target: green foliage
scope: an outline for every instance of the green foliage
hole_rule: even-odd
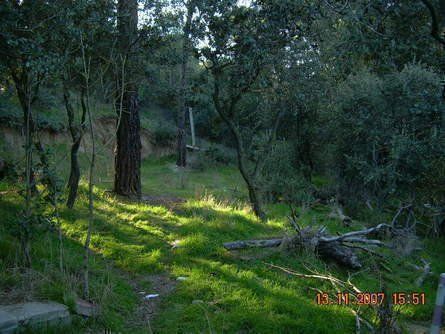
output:
[[[193,107],[197,136],[211,140],[211,145],[191,154],[190,169],[177,169],[170,157],[142,162],[143,192],[156,198],[153,203],[135,202],[116,197],[107,191],[113,181],[111,151],[98,142],[98,151],[91,261],[91,299],[101,305],[102,312],[96,321],[77,318],[67,332],[145,332],[146,322],[134,318],[139,299],[133,288],[149,292],[153,287],[145,280],[149,274],[167,273],[172,281],[179,275],[190,279],[178,282],[171,296],[161,296],[162,306],[152,326],[155,332],[344,333],[354,331],[354,317],[347,308],[314,305],[313,283],[270,270],[263,262],[272,262],[305,273],[309,269],[351,280],[364,291],[378,291],[383,278],[391,291],[416,291],[415,280],[420,274],[403,257],[389,249],[382,250],[383,257],[361,256],[366,269],[353,275],[330,263],[325,263],[312,254],[299,255],[250,251],[229,254],[221,245],[226,241],[282,235],[287,229],[288,204],[297,205],[302,227],[314,222],[326,226],[332,234],[351,231],[329,217],[330,207],[322,203],[335,197],[352,214],[356,229],[390,220],[401,202],[413,202],[421,227],[416,231],[428,235],[433,220],[436,237],[444,228],[445,151],[443,77],[444,48],[430,36],[434,21],[423,1],[330,1],[256,0],[244,2],[233,0],[190,1],[197,8],[192,18],[191,39],[196,57],[189,60],[187,105]],[[34,139],[44,130],[63,132],[67,129],[62,104],[62,87],[68,88],[76,111],[85,92],[84,59],[89,63],[91,88],[88,102],[97,105],[92,121],[113,115],[122,59],[116,49],[116,36],[122,28],[116,21],[116,1],[0,1],[0,123],[22,130],[30,102],[35,124]],[[8,173],[7,181],[0,181],[0,293],[23,298],[52,299],[72,306],[80,292],[81,254],[88,224],[87,191],[83,180],[75,209],[59,209],[63,194],[63,176],[68,172],[67,145],[48,144],[49,148],[33,147],[36,191],[25,208],[22,173]],[[137,34],[129,54],[134,61],[126,85],[138,77],[142,124],[151,134],[151,143],[156,146],[174,146],[177,134],[175,124],[180,100],[180,65],[185,2],[175,0],[146,3]],[[434,273],[445,271],[443,239],[424,239],[424,249],[411,255],[409,262],[431,261]],[[435,277],[430,276],[422,287],[427,295],[427,305],[401,308],[401,319],[429,320],[434,305]],[[246,205],[256,191],[268,203],[265,207],[270,219],[260,224]],[[9,158],[25,155],[20,147],[9,148],[1,141],[0,156],[18,171],[25,160]],[[21,270],[19,240],[32,240],[33,268]],[[62,226],[64,234],[65,271],[58,271],[56,227]],[[82,165],[89,163],[82,149],[78,154]],[[328,284],[316,283],[318,289],[331,289]],[[87,135],[80,148],[90,147]],[[432,1],[433,6],[439,14],[439,1]],[[438,31],[443,31],[443,20],[438,21]],[[58,150],[58,163],[52,153]],[[243,177],[234,167],[237,162]]]
[[[150,132],[151,138],[151,142],[153,145],[167,147],[172,145],[172,143],[176,138],[176,128],[170,123],[166,121],[158,119],[158,120],[155,119],[150,121],[148,124],[148,129]]]
[[[202,147],[199,151],[192,154],[190,158],[190,162],[189,164],[192,169],[200,171],[203,171],[208,168],[217,168],[223,165],[232,165],[236,163],[236,152],[232,149],[225,147],[221,145],[213,144],[208,147]]]
[[[264,189],[265,195],[272,202],[277,200],[294,205],[304,205],[310,203],[313,199],[313,187],[310,182],[303,177],[304,174],[294,164],[295,153],[291,143],[283,141],[279,141],[273,146],[267,158],[264,169],[262,171],[262,189]]]
[[[337,108],[333,120],[332,136],[336,138],[336,145],[335,153],[339,179],[343,183],[342,190],[345,195],[356,197],[359,193],[366,199],[368,195],[381,203],[390,196],[399,196],[404,193],[414,197],[422,175],[434,167],[432,163],[443,154],[443,145],[444,135],[441,123],[441,111],[443,107],[440,82],[436,74],[418,65],[409,65],[399,72],[394,72],[381,76],[365,71],[349,77],[337,90]]]

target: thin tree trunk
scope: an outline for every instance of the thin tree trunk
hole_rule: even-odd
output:
[[[221,80],[218,78],[214,78],[214,88],[213,99],[216,110],[228,127],[234,137],[236,145],[238,168],[247,186],[249,194],[249,200],[253,211],[256,217],[257,217],[261,220],[266,220],[266,215],[262,208],[262,203],[255,184],[255,175],[249,174],[245,165],[244,160],[246,155],[244,151],[243,143],[241,135],[238,130],[235,124],[229,119],[225,113],[224,108],[220,103],[219,98],[220,98],[219,93],[220,95],[218,80]],[[232,101],[231,107],[229,113],[233,114],[233,109],[236,101]],[[254,174],[257,172],[255,170]]]
[[[30,90],[32,89],[28,85],[28,80],[26,75],[24,78],[18,78],[17,76],[13,76],[14,78],[16,89],[20,104],[22,108],[23,114],[23,119],[26,147],[25,149],[28,150],[28,144],[31,151],[29,159],[30,159],[29,164],[29,179],[27,177],[27,182],[29,181],[31,195],[35,194],[38,192],[36,187],[35,178],[32,160],[32,145],[33,135],[35,131],[35,125],[31,109],[31,101],[32,99]],[[28,161],[27,163],[27,169],[28,167]]]
[[[178,120],[177,141],[177,166],[182,167],[186,167],[186,153],[187,155],[186,146],[186,136],[185,123],[187,112],[187,100],[188,80],[187,65],[189,53],[189,38],[191,27],[191,22],[193,11],[193,0],[189,0],[187,5],[187,9],[186,20],[183,33],[183,38],[181,66],[181,78],[180,107]]]
[[[21,230],[21,242],[23,254],[24,254],[25,264],[27,267],[31,267],[30,242],[30,237],[29,233],[30,227],[30,221],[32,214],[32,208],[31,204],[32,190],[34,182],[32,164],[32,132],[33,128],[31,108],[31,101],[29,95],[26,104],[22,104],[23,109],[25,118],[26,142],[25,151],[26,149],[26,184],[25,207],[25,216],[22,223]]]
[[[116,102],[118,115],[117,133],[115,163],[115,169],[114,190],[117,194],[129,196],[136,196],[139,198],[141,194],[141,179],[140,175],[141,157],[140,122],[137,86],[134,79],[137,75],[135,67],[134,50],[132,50],[136,41],[137,29],[137,24],[138,4],[137,0],[118,0],[118,18],[119,44],[121,52],[122,61],[127,64],[126,69],[128,80],[123,86],[123,77],[119,78],[118,83],[118,98]]]
[[[96,154],[95,145],[95,138],[90,107],[89,88],[90,64],[86,61],[85,50],[81,34],[81,41],[82,57],[84,70],[85,86],[86,98],[85,109],[88,117],[89,125],[89,130],[91,138],[92,147],[90,165],[89,171],[88,190],[88,224],[87,233],[84,245],[83,272],[83,291],[84,299],[89,300],[89,259],[92,228],[94,217],[94,204],[93,200],[94,180],[94,171]]]
[[[242,176],[246,183],[248,189],[249,199],[252,209],[256,217],[263,221],[266,219],[266,215],[262,208],[262,203],[256,187],[252,178],[247,172],[243,162],[244,157],[242,153],[242,149],[239,148],[239,144],[237,144],[238,160],[238,167],[240,171]]]
[[[71,104],[70,99],[70,93],[64,82],[63,87],[63,94],[65,105],[66,110],[68,118],[68,124],[70,132],[72,139],[72,144],[70,154],[70,174],[68,183],[68,187],[69,191],[68,198],[66,204],[68,208],[73,208],[77,195],[80,176],[80,168],[78,158],[78,152],[81,142],[83,136],[86,113],[86,108],[84,98],[84,91],[82,88],[81,97],[82,111],[81,122],[79,126],[76,126],[74,116],[74,109]]]

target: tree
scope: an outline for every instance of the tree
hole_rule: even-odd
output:
[[[72,208],[76,199],[81,172],[78,157],[78,151],[86,129],[87,103],[86,98],[86,91],[82,61],[82,53],[79,49],[79,41],[82,35],[84,48],[88,53],[90,60],[93,64],[90,76],[96,79],[103,74],[102,69],[109,67],[108,53],[113,50],[114,44],[112,21],[112,7],[107,3],[96,1],[81,3],[67,0],[65,4],[65,25],[62,30],[58,32],[58,52],[62,60],[59,72],[61,78],[63,98],[68,120],[68,127],[72,140],[70,155],[70,173],[68,183],[68,197],[66,203],[67,207]],[[72,92],[80,96],[80,116],[72,102]]]
[[[26,266],[31,266],[30,242],[32,226],[37,219],[33,212],[32,193],[36,191],[33,164],[33,145],[39,151],[43,150],[40,140],[34,140],[34,134],[36,130],[36,126],[32,112],[32,106],[37,99],[40,87],[57,62],[53,49],[54,37],[51,32],[51,28],[61,24],[61,19],[53,3],[29,1],[5,1],[0,4],[0,47],[1,61],[8,70],[9,74],[14,82],[19,102],[23,112],[23,127],[26,135],[25,146],[26,165],[25,170],[25,208],[20,228],[20,238]]]
[[[257,93],[270,89],[276,81],[274,66],[282,57],[287,45],[299,29],[293,18],[304,6],[288,1],[255,1],[250,7],[238,6],[236,1],[227,0],[225,1],[209,1],[200,5],[200,20],[207,28],[205,35],[210,45],[201,49],[201,56],[213,79],[213,92],[212,96],[215,109],[233,136],[237,153],[238,168],[247,186],[251,205],[255,215],[261,219],[265,219],[262,203],[259,175],[271,145],[274,141],[283,110],[279,108],[271,108],[266,100],[256,99]],[[255,87],[255,94],[249,95]]]
[[[131,195],[140,197],[141,193],[141,177],[140,173],[141,161],[140,123],[137,78],[137,54],[138,32],[137,28],[138,20],[138,0],[118,0],[118,40],[119,54],[117,88],[116,106],[117,114],[117,138],[116,142],[114,191],[118,194],[127,196]]]
[[[177,153],[178,155],[176,165],[180,167],[185,167],[187,162],[186,159],[186,136],[185,123],[188,107],[187,103],[188,91],[188,72],[187,67],[190,50],[190,36],[192,20],[192,16],[194,11],[194,0],[189,0],[186,5],[186,17],[183,30],[182,45],[181,68],[181,76],[180,99],[177,140]]]
[[[380,209],[391,198],[405,198],[410,201],[416,200],[419,180],[434,167],[433,163],[443,156],[443,149],[440,143],[444,141],[444,135],[442,122],[443,106],[439,77],[435,73],[416,65],[407,66],[401,71],[395,71],[382,76],[365,71],[352,75],[338,87],[335,104],[337,109],[333,120],[332,138],[335,138],[335,155],[341,195],[347,199],[360,199],[375,201]]]

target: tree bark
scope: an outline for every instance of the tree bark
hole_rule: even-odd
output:
[[[70,94],[65,82],[63,85],[63,93],[64,101],[68,118],[68,123],[69,129],[72,139],[72,144],[70,154],[70,174],[68,183],[68,187],[69,191],[68,198],[66,204],[68,208],[72,208],[74,205],[77,196],[79,180],[80,180],[80,168],[78,158],[78,152],[84,132],[86,112],[86,107],[84,99],[84,93],[83,88],[81,94],[81,99],[82,111],[81,122],[79,126],[76,126],[74,116],[74,109],[70,101]]]
[[[187,66],[189,55],[189,45],[190,43],[189,38],[191,27],[191,22],[193,11],[193,0],[189,0],[187,4],[186,22],[185,23],[183,33],[183,38],[181,66],[180,110],[179,111],[177,137],[177,166],[181,167],[185,167],[187,163],[186,158],[187,151],[186,150],[186,137],[185,122],[188,108],[187,107],[188,76],[187,70]]]
[[[118,0],[118,18],[119,44],[122,67],[122,74],[118,79],[118,97],[116,102],[118,115],[117,126],[117,135],[115,157],[115,168],[114,191],[118,194],[128,196],[136,196],[139,198],[141,194],[141,179],[140,175],[141,157],[140,125],[138,95],[138,89],[135,79],[137,76],[135,65],[134,47],[136,43],[137,35],[138,9],[138,4],[137,0]]]

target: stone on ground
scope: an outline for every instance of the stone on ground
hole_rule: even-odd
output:
[[[87,317],[93,317],[98,315],[99,313],[99,308],[98,306],[87,301],[81,299],[77,299],[75,305],[75,310],[77,314]]]
[[[0,310],[0,333],[3,334],[10,334],[14,333],[18,326],[18,323],[16,318],[8,313]]]
[[[25,303],[10,305],[6,305],[0,306],[0,319],[5,319],[4,325],[11,323],[15,320],[18,326],[39,327],[63,325],[66,325],[70,323],[70,316],[67,306],[53,302],[29,302]],[[4,332],[1,323],[0,326],[0,333],[10,333],[5,330]]]

